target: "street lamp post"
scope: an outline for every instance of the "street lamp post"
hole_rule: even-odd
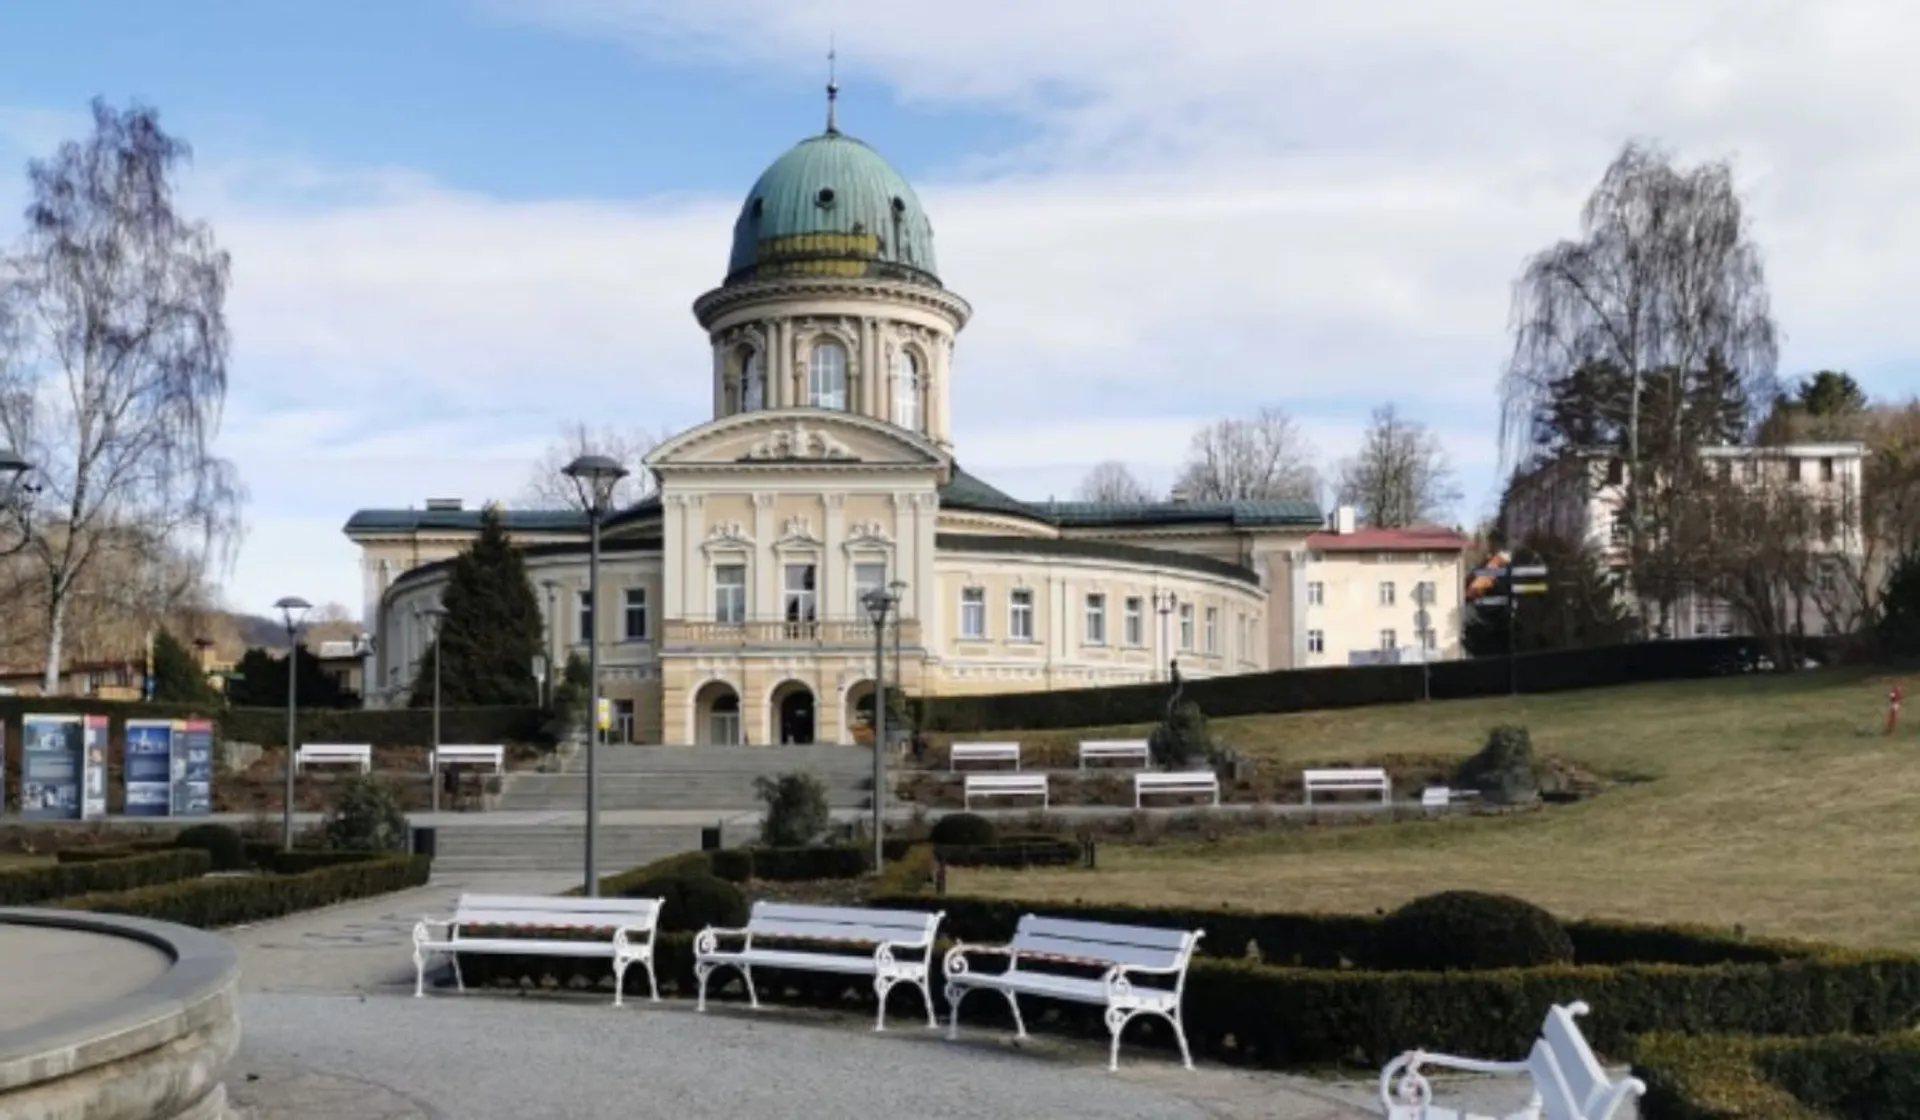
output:
[[[888,589],[894,598],[893,626],[894,648],[894,687],[902,691],[904,705],[904,678],[902,666],[902,632],[904,617],[904,595],[908,585],[906,581],[896,578],[888,584]],[[903,732],[908,729],[903,725],[899,730]]]
[[[438,753],[441,743],[441,652],[439,643],[441,627],[446,613],[444,609],[436,606],[419,610],[417,614],[427,625],[432,638],[434,666],[434,686],[432,716],[432,735],[430,751],[430,784],[432,788],[432,811],[437,814],[440,810],[440,768]]]
[[[1506,583],[1508,616],[1509,660],[1509,674],[1510,694],[1517,696],[1517,660],[1519,633],[1517,626],[1517,608],[1520,596],[1530,594],[1544,594],[1547,590],[1548,569],[1544,564],[1520,565],[1517,551],[1509,560]]]
[[[1430,648],[1428,636],[1432,622],[1431,607],[1433,596],[1427,583],[1423,580],[1415,585],[1415,600],[1417,607],[1414,618],[1416,626],[1415,641],[1419,649],[1422,668],[1423,700],[1431,700],[1430,675]]]
[[[1169,676],[1162,679],[1170,679],[1170,668],[1172,661],[1172,642],[1170,630],[1170,616],[1179,601],[1177,595],[1170,591],[1155,591],[1152,597],[1153,604],[1161,619],[1161,648],[1167,662]]]
[[[584,856],[585,892],[588,897],[597,897],[599,890],[596,859],[596,834],[598,817],[597,756],[600,739],[599,714],[599,606],[598,583],[601,523],[612,505],[615,487],[630,472],[610,457],[590,454],[577,457],[562,472],[574,482],[582,506],[588,514],[590,523],[590,545],[588,607],[589,632],[586,636],[589,654],[589,741]]]
[[[298,650],[297,634],[301,622],[312,605],[299,596],[287,596],[277,601],[273,607],[281,613],[288,640],[288,711],[286,756],[284,769],[283,848],[291,852],[294,844],[295,758],[297,743],[297,690]]]
[[[553,707],[556,683],[553,678],[559,670],[554,651],[554,636],[557,626],[557,581],[549,578],[541,582],[546,594],[546,624],[543,636],[548,668],[545,702],[549,708]]]
[[[883,830],[886,795],[885,777],[886,719],[885,634],[888,613],[897,603],[897,596],[887,590],[876,588],[864,595],[863,600],[874,629],[876,683],[874,713],[873,811],[872,816],[874,869],[877,874],[883,866],[884,838]]]

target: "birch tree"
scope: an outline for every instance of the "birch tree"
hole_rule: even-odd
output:
[[[233,467],[212,450],[228,386],[229,339],[224,312],[230,261],[205,223],[187,219],[175,209],[173,175],[191,158],[188,144],[162,130],[156,110],[136,105],[121,112],[95,99],[91,137],[63,144],[51,158],[30,163],[25,230],[17,247],[0,261],[0,315],[9,325],[0,340],[0,432],[33,466],[41,490],[28,555],[42,584],[46,627],[44,687],[57,692],[65,650],[65,626],[73,592],[102,553],[133,540],[148,557],[180,550],[202,565],[231,558],[243,496]]]

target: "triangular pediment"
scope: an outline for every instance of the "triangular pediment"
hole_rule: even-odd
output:
[[[659,445],[645,458],[648,466],[657,471],[692,470],[857,466],[901,468],[914,467],[945,469],[949,460],[937,446],[916,433],[863,416],[843,412],[808,409],[784,409],[732,415],[686,431]]]

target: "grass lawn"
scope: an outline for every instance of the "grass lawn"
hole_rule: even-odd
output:
[[[1362,913],[1445,888],[1474,888],[1517,894],[1565,916],[1696,922],[1859,945],[1920,949],[1920,711],[1893,737],[1882,736],[1888,677],[1836,669],[1784,677],[1754,676],[1530,697],[1443,702],[1212,721],[1214,734],[1270,765],[1288,768],[1390,755],[1470,755],[1497,722],[1524,723],[1540,753],[1575,760],[1605,775],[1630,780],[1587,802],[1516,816],[1284,830],[1204,844],[1101,848],[1100,869],[1016,872],[955,869],[948,885],[955,894]],[[1081,733],[1009,732],[982,738],[1074,739]]]
[[[53,863],[53,857],[39,854],[28,854],[0,851],[0,870],[4,870]]]

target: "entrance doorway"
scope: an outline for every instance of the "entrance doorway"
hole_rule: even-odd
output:
[[[815,699],[810,689],[798,682],[788,682],[775,691],[774,700],[776,729],[779,744],[810,744],[815,741],[816,729]]]

